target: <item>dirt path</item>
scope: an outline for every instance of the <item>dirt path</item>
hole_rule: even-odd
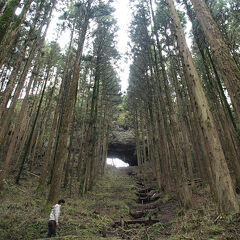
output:
[[[171,235],[170,231],[171,227],[171,221],[175,219],[176,215],[177,201],[173,199],[167,199],[164,195],[159,193],[155,188],[153,184],[149,185],[144,182],[142,178],[139,177],[137,173],[137,168],[131,167],[122,170],[136,182],[136,186],[135,193],[137,197],[134,204],[129,207],[129,215],[127,219],[123,219],[120,221],[116,221],[114,227],[120,227],[120,230],[124,231],[128,231],[128,238],[131,233],[131,239],[160,239],[160,237],[167,238]],[[136,236],[136,229],[139,229]],[[158,230],[155,233],[152,229]],[[150,237],[150,232],[152,233]]]

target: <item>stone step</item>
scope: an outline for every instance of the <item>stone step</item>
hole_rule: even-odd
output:
[[[113,227],[114,227],[123,226],[121,227],[126,226],[132,224],[150,225],[160,222],[162,222],[158,219],[151,219],[151,218],[147,220],[143,219],[127,220],[115,221],[113,225]]]

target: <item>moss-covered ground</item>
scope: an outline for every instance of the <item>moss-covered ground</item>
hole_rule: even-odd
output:
[[[174,194],[163,195],[159,201],[163,203],[163,207],[166,206],[165,210],[156,215],[156,218],[170,220],[166,223],[157,223],[151,226],[143,226],[138,224],[115,228],[113,226],[114,221],[119,221],[121,218],[125,220],[131,219],[129,212],[129,207],[136,204],[136,195],[137,185],[135,179],[131,176],[127,175],[125,170],[121,170],[109,167],[103,177],[99,178],[94,188],[83,197],[79,197],[77,193],[77,184],[72,189],[71,197],[69,191],[63,191],[61,197],[65,198],[66,204],[62,207],[60,219],[60,225],[57,230],[57,239],[78,239],[86,240],[91,239],[95,240],[102,239],[115,240],[119,239],[146,240],[164,239],[177,240],[185,239],[200,240],[209,240],[213,239],[224,240],[236,240],[240,239],[240,215],[234,215],[223,216],[218,214],[215,204],[211,200],[205,188],[201,187],[194,192],[194,208],[184,213],[177,203],[174,199]],[[44,209],[45,204],[46,194],[40,196],[35,191],[38,179],[31,174],[25,180],[21,179],[21,184],[17,186],[11,183],[11,179],[6,182],[4,193],[1,197],[0,208],[0,240],[18,240],[43,239],[47,233],[47,224],[49,215],[49,211]]]

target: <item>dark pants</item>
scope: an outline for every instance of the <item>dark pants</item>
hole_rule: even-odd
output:
[[[48,233],[47,238],[56,237],[56,221],[50,220],[48,223]]]

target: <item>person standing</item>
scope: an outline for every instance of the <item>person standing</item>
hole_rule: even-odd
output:
[[[59,225],[58,218],[59,220],[61,206],[65,203],[65,201],[64,199],[60,199],[57,204],[53,206],[51,211],[50,216],[48,223],[48,234],[46,238],[56,237],[56,227],[60,226]]]

